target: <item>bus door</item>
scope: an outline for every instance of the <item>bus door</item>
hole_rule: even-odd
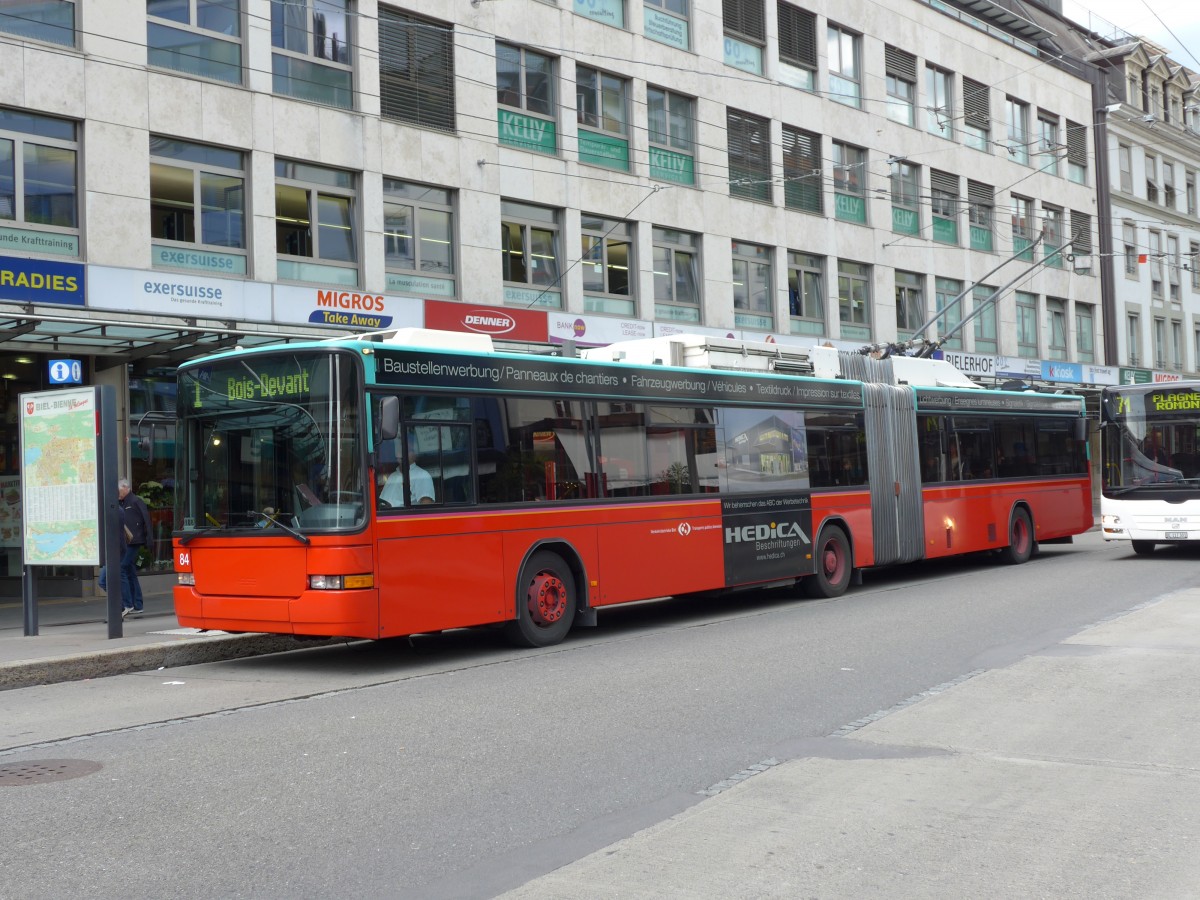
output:
[[[915,395],[910,387],[876,383],[863,384],[866,414],[865,425],[870,483],[875,564],[905,563],[924,557],[924,524],[918,442],[915,414]]]

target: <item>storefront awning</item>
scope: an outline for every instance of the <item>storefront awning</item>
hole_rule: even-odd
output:
[[[152,358],[157,365],[176,365],[192,358],[235,346],[247,347],[288,341],[320,339],[346,333],[325,328],[258,323],[155,317],[84,310],[68,315],[57,309],[49,310],[43,307],[12,307],[0,303],[0,353],[44,353],[119,357],[122,363]]]

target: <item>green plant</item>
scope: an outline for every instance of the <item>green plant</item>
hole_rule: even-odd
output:
[[[173,492],[163,486],[160,482],[152,481],[146,481],[141,484],[137,493],[150,509],[166,508],[173,505]]]

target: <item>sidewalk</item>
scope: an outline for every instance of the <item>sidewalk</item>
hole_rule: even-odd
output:
[[[39,626],[37,636],[24,636],[23,606],[19,597],[0,600],[0,690],[86,679],[319,646],[323,641],[297,641],[289,636],[254,634],[231,635],[223,632],[204,632],[179,626],[174,614],[171,590],[175,575],[143,576],[144,614],[122,620],[122,638],[108,638],[106,597],[40,597],[38,612]]]
[[[1001,669],[983,671],[799,747],[797,757],[781,764],[769,759],[707,792],[716,795],[669,819],[503,895],[514,900],[577,898],[964,898],[1196,898],[1200,892],[1200,702],[1200,589],[1183,591],[1077,634],[1048,651]]]

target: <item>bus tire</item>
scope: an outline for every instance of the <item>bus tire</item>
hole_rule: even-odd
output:
[[[1132,547],[1135,553],[1140,556],[1145,556],[1152,555],[1155,550],[1155,543],[1151,541],[1139,540],[1132,540]]]
[[[844,531],[836,526],[823,529],[814,548],[816,568],[815,573],[803,579],[802,588],[805,595],[811,598],[835,598],[844,594],[850,583],[852,572],[852,562],[849,542]]]
[[[1016,565],[1025,563],[1033,555],[1035,546],[1032,525],[1029,514],[1023,507],[1018,507],[1013,511],[1008,528],[1009,542],[1007,546],[1001,550],[1001,558],[1007,564]]]
[[[562,558],[551,551],[537,551],[525,563],[518,582],[518,604],[517,617],[505,624],[505,635],[512,644],[524,647],[545,647],[561,642],[572,626],[575,615],[577,598],[573,574]]]

